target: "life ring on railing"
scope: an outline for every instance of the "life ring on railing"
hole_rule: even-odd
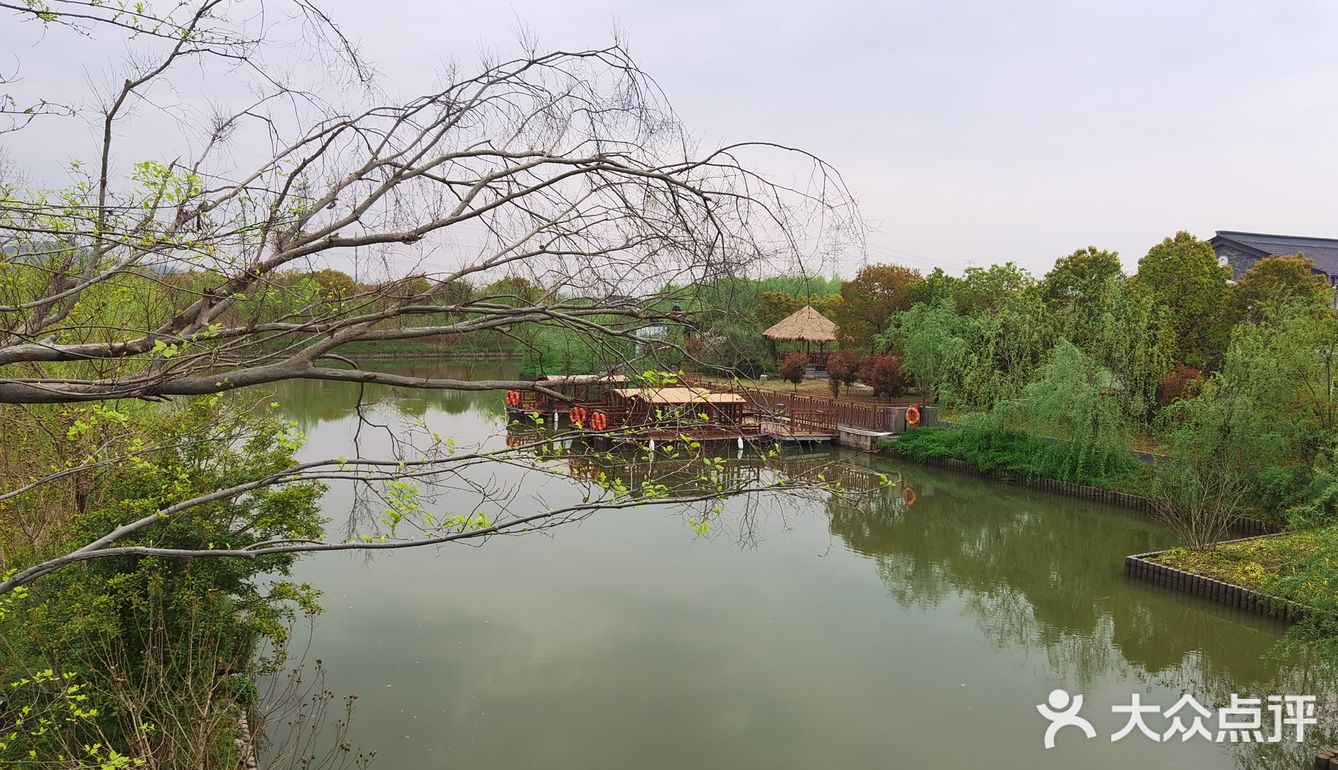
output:
[[[517,405],[515,395],[516,397],[516,391],[512,390],[507,390],[505,396],[506,404],[513,407]]]
[[[905,416],[907,424],[911,426],[919,425],[921,421],[921,412],[917,405],[912,405],[906,408]]]
[[[901,494],[901,497],[907,506],[912,506],[916,503],[917,495],[914,489],[908,485],[903,487]]]
[[[607,416],[604,412],[596,411],[590,417],[590,424],[592,428],[597,431],[604,431],[607,427]]]
[[[584,407],[576,406],[569,409],[569,417],[572,422],[578,424],[584,424],[587,416],[587,411]]]

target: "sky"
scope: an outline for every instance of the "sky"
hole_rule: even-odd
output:
[[[1118,251],[1130,271],[1152,244],[1182,228],[1206,239],[1219,229],[1338,237],[1338,2],[1295,0],[1289,2],[1018,0],[1007,2],[730,2],[618,3],[605,0],[565,0],[465,3],[422,0],[334,1],[323,5],[381,74],[389,93],[409,96],[431,87],[446,62],[472,63],[483,53],[514,55],[521,33],[536,38],[544,50],[606,46],[617,31],[644,69],[657,80],[690,132],[705,145],[762,139],[802,147],[836,165],[871,224],[866,254],[846,255],[839,270],[849,276],[861,262],[898,262],[927,271],[1013,261],[1040,275],[1059,257],[1090,244]],[[96,82],[99,72],[54,55],[49,35],[40,51],[31,32],[0,21],[0,51],[8,51],[29,78]],[[11,146],[11,154],[36,166],[66,150],[54,134],[49,141]]]

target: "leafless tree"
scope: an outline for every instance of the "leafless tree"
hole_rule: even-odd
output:
[[[778,143],[746,142],[702,151],[684,130],[658,88],[621,46],[543,53],[529,45],[518,58],[447,70],[440,88],[404,102],[385,98],[355,48],[317,6],[298,0],[275,14],[298,26],[324,80],[301,84],[277,70],[272,16],[213,0],[182,4],[167,16],[79,1],[0,4],[22,22],[42,26],[52,45],[123,35],[134,53],[128,70],[92,115],[99,137],[93,162],[74,167],[75,183],[58,191],[7,183],[0,195],[0,404],[14,408],[203,396],[295,379],[461,390],[544,389],[533,382],[419,377],[367,369],[340,352],[352,343],[517,333],[526,328],[553,326],[601,341],[633,340],[638,329],[673,322],[657,302],[671,287],[795,266],[859,238],[857,217],[839,176],[819,157]],[[261,554],[429,545],[519,531],[637,499],[605,495],[576,507],[532,509],[481,526],[387,541],[274,541],[242,550],[180,551],[127,542],[183,510],[285,484],[341,479],[368,484],[455,474],[475,463],[505,461],[506,452],[448,453],[429,449],[414,458],[332,457],[196,497],[113,529],[73,551],[21,568],[0,584],[4,593],[71,562],[129,554],[254,558]],[[232,109],[174,110],[154,98],[194,79],[244,79],[248,99]],[[2,82],[12,136],[26,136],[66,113],[27,105],[79,104],[81,99],[22,93],[20,76]],[[364,274],[338,295],[302,293],[289,280],[294,271],[350,264]],[[118,150],[125,136],[184,136],[199,148],[192,156],[126,159]],[[0,503],[132,457],[102,456],[6,490]],[[511,296],[458,290],[506,276],[523,276],[539,295]],[[688,499],[708,501],[740,490],[705,491]]]
[[[1209,461],[1195,462],[1176,458],[1157,470],[1152,490],[1153,510],[1158,518],[1169,526],[1188,547],[1197,550],[1207,550],[1227,539],[1232,527],[1241,517],[1252,490],[1249,475],[1238,467],[1224,467],[1224,463]]]

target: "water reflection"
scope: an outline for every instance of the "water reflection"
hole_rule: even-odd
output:
[[[374,410],[380,407],[389,407],[401,417],[422,417],[431,411],[446,415],[470,414],[505,421],[505,406],[499,394],[463,391],[427,390],[395,388],[372,384],[361,387],[344,383],[315,380],[301,380],[284,383],[276,392],[286,413],[305,431],[323,422],[332,422],[355,417],[360,410]],[[373,368],[401,375],[461,379],[491,379],[516,376],[516,363],[487,361],[443,363],[432,359],[424,358],[397,362],[376,362]]]
[[[1180,669],[1192,653],[1213,642],[1212,631],[1227,632],[1242,655],[1233,655],[1224,674],[1245,685],[1269,681],[1271,667],[1259,660],[1275,640],[1280,625],[1249,614],[1210,611],[1207,603],[1190,604],[1165,590],[1142,590],[1122,573],[1122,556],[1167,546],[1168,534],[1152,522],[1097,506],[1058,500],[1003,485],[970,484],[946,474],[919,469],[906,477],[920,489],[916,506],[905,506],[897,495],[880,495],[869,510],[835,503],[828,507],[832,530],[853,549],[870,557],[890,595],[904,607],[936,606],[951,594],[965,598],[987,636],[998,644],[1044,647],[1056,663],[1065,663],[1066,677],[1084,688],[1116,666],[1134,666],[1151,675]],[[1175,615],[1180,622],[1165,624],[1166,615]]]
[[[1051,676],[1073,691],[1090,692],[1112,678],[1154,682],[1170,690],[1193,694],[1212,709],[1228,704],[1231,694],[1307,693],[1326,698],[1331,731],[1335,672],[1323,663],[1281,657],[1276,645],[1284,624],[1126,578],[1122,570],[1122,556],[1169,546],[1168,534],[1155,523],[1130,513],[999,484],[971,483],[951,473],[918,468],[906,473],[905,481],[919,488],[918,505],[906,506],[897,496],[883,495],[869,508],[851,507],[838,500],[828,505],[832,532],[872,561],[890,596],[902,607],[925,609],[956,598],[974,619],[982,636],[997,646],[1042,650]],[[1326,739],[1321,730],[1304,744],[1237,746],[1235,753],[1238,767],[1300,767]]]
[[[717,480],[729,485],[765,483],[778,469],[796,479],[838,481],[847,494],[769,495],[728,502],[720,526],[701,537],[684,525],[677,505],[659,504],[477,549],[415,551],[373,560],[311,558],[300,566],[304,576],[328,592],[311,651],[332,667],[332,688],[362,696],[354,738],[379,751],[379,767],[406,768],[452,764],[506,767],[975,767],[1024,768],[1116,767],[1261,768],[1301,766],[1310,747],[1107,742],[1120,723],[1095,718],[1100,740],[1042,751],[1035,705],[1056,685],[1086,693],[1094,718],[1134,692],[1165,706],[1187,691],[1209,706],[1223,705],[1231,694],[1331,693],[1330,671],[1267,659],[1280,628],[1263,619],[1124,578],[1121,557],[1170,545],[1172,536],[1154,523],[1119,510],[838,450],[813,453],[786,452],[777,462],[727,451]],[[650,483],[683,490],[698,484],[703,459],[565,450],[539,459],[565,477],[527,476],[512,467],[497,471],[517,487],[516,502],[578,500],[599,473],[635,491]],[[492,447],[530,434],[507,433],[499,394],[384,393],[368,388],[377,419],[419,421],[431,429]],[[356,390],[344,385],[300,382],[281,399],[326,454],[356,434]],[[333,517],[349,505],[336,488],[326,501]]]

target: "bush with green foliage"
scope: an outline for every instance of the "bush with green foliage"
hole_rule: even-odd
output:
[[[1334,435],[1335,376],[1328,352],[1334,349],[1335,323],[1332,311],[1292,306],[1257,322],[1247,321],[1237,327],[1220,369],[1204,382],[1197,395],[1174,402],[1163,411],[1160,427],[1173,460],[1158,466],[1153,491],[1161,503],[1167,520],[1184,534],[1191,547],[1208,548],[1225,533],[1224,519],[1245,515],[1279,521],[1314,493],[1316,461],[1331,447]]]
[[[771,355],[764,339],[749,326],[726,319],[718,323],[686,337],[683,344],[689,360],[700,370],[729,377],[757,377],[771,366]]]
[[[160,767],[215,767],[234,762],[236,720],[248,694],[233,686],[235,674],[250,678],[277,670],[294,613],[317,611],[315,589],[287,579],[295,555],[271,555],[249,559],[178,559],[127,555],[80,562],[51,573],[22,593],[16,612],[0,613],[0,668],[10,677],[39,677],[44,670],[77,674],[96,711],[83,719],[67,721],[41,739],[40,756],[68,755],[71,747],[97,744],[126,756],[151,757]],[[134,425],[109,452],[139,451],[128,464],[112,465],[89,493],[86,509],[41,543],[35,556],[63,552],[181,501],[289,469],[302,438],[293,425],[264,407],[215,396],[115,412]],[[308,482],[277,486],[183,510],[121,541],[119,545],[190,549],[238,548],[275,539],[315,539],[323,536],[324,522],[318,509],[323,486]],[[45,697],[40,687],[9,692],[6,707],[23,708],[25,699]],[[75,415],[69,435],[96,429],[93,415]],[[97,421],[114,420],[113,408],[98,405]]]
[[[1025,477],[1055,479],[1110,488],[1135,489],[1141,464],[1126,452],[1122,462],[1115,459],[1100,466],[1076,467],[1072,461],[1073,450],[1062,441],[1052,441],[1022,432],[982,426],[959,427],[928,427],[908,429],[895,440],[882,442],[881,448],[891,453],[919,461],[935,459],[952,459],[965,461],[983,473],[998,471]]]

